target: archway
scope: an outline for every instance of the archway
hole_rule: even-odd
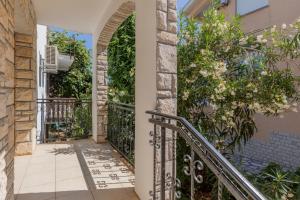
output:
[[[108,66],[106,48],[113,34],[124,20],[135,10],[136,14],[136,52],[135,93],[135,172],[136,180],[135,189],[141,199],[145,199],[149,198],[149,193],[153,188],[153,150],[149,142],[149,133],[153,128],[148,121],[148,117],[145,112],[147,110],[157,110],[161,112],[172,114],[176,114],[177,100],[177,52],[176,47],[177,37],[176,33],[177,27],[176,0],[158,0],[154,1],[144,0],[139,0],[134,3],[130,1],[123,3],[115,13],[111,16],[102,30],[98,39],[97,47],[96,72],[96,79],[94,87],[94,95],[97,102],[97,130],[94,129],[94,140],[97,142],[105,142],[107,131],[107,68]]]

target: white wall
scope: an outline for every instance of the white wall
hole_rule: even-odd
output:
[[[46,97],[46,74],[41,71],[40,60],[40,58],[44,59],[45,57],[45,47],[47,44],[47,26],[41,25],[37,25],[37,68],[36,73],[37,77],[36,81],[37,87],[37,99],[47,98]],[[41,106],[39,105],[37,105],[37,139],[40,139],[42,127],[41,124]],[[40,80],[43,79],[45,80]]]
[[[149,133],[153,129],[153,125],[148,122],[150,116],[145,113],[148,110],[154,110],[156,107],[157,94],[156,81],[156,48],[157,42],[156,33],[156,1],[142,0],[138,0],[136,3],[136,74],[135,91],[136,113],[135,123],[136,127],[135,134],[135,176],[136,178],[135,189],[140,199],[145,200],[150,198],[149,191],[153,190],[153,148],[149,143],[150,137]]]

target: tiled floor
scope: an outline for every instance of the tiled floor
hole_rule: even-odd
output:
[[[123,162],[120,155],[111,148],[110,144],[95,144],[91,141],[87,140],[76,141],[76,142],[61,144],[46,144],[38,145],[33,155],[29,156],[15,157],[15,192],[16,200],[138,200],[134,191],[134,175]]]

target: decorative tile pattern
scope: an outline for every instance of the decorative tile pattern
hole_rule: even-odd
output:
[[[121,161],[121,156],[114,151],[108,144],[102,144],[102,149],[98,148],[96,145],[90,146],[86,148],[82,146],[82,154],[86,163],[93,180],[95,184],[97,189],[104,189],[123,188],[127,188],[134,187],[134,174],[130,171],[125,163]]]

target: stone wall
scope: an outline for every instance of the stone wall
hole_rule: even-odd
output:
[[[271,162],[279,164],[284,168],[290,170],[295,170],[300,167],[300,139],[299,135],[283,133],[275,132],[270,134],[268,139],[264,140],[253,138],[245,145],[241,149],[236,151],[235,157],[235,161],[243,167],[247,171],[255,172],[259,172],[263,168],[267,166]]]
[[[176,46],[177,42],[177,19],[176,4],[176,0],[157,0],[157,81],[157,110],[164,113],[172,114],[176,114],[177,110],[177,50]]]
[[[10,200],[14,199],[13,191],[14,171],[14,163],[15,145],[15,129],[17,129],[15,122],[15,113],[17,115],[16,106],[18,110],[20,105],[15,102],[16,96],[19,100],[21,97],[19,92],[15,90],[16,85],[20,86],[20,82],[16,83],[15,79],[17,75],[15,71],[15,34],[16,30],[21,30],[24,26],[32,32],[35,28],[35,15],[31,0],[21,0],[17,1],[13,0],[0,0],[0,200]],[[18,13],[26,17],[15,15]],[[19,50],[16,54],[22,54]],[[22,24],[22,27],[18,26]],[[18,5],[14,4],[17,2]]]
[[[13,182],[14,174],[13,170],[14,142],[14,13],[14,5],[13,0],[1,0],[0,3],[0,200],[13,199]]]
[[[34,36],[25,34],[15,33],[15,137],[16,145],[15,149],[16,155],[22,155],[31,154],[34,148],[36,141],[36,52],[36,41]]]

